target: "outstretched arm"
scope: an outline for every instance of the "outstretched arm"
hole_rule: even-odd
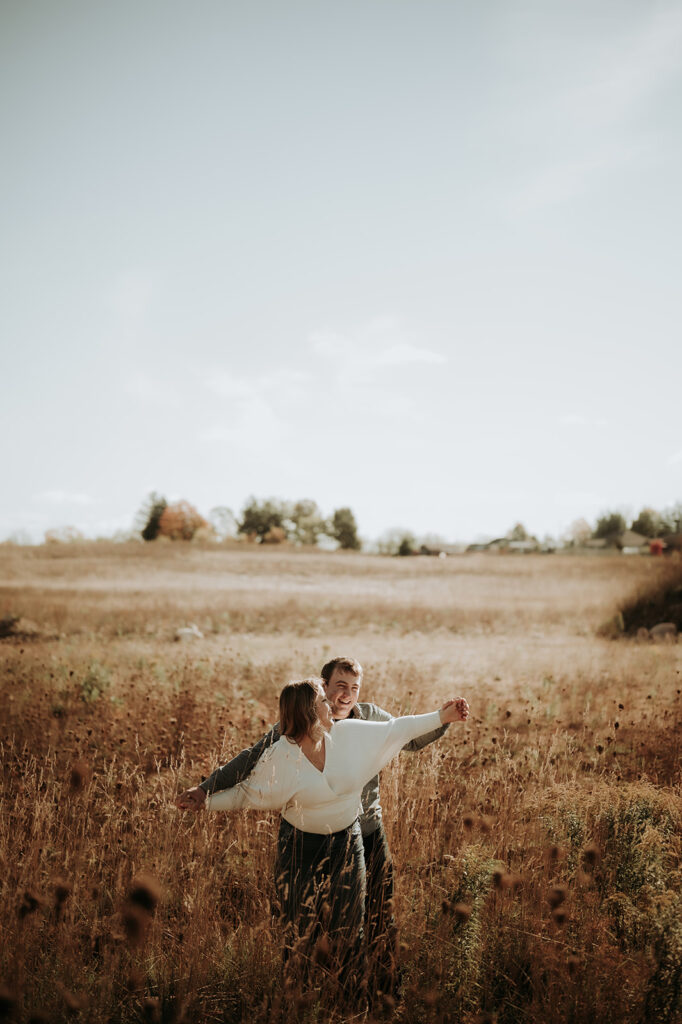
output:
[[[466,721],[469,714],[468,703],[462,698],[457,698],[445,702],[439,710],[428,714],[401,717],[383,721],[367,721],[347,720],[336,725],[332,733],[332,754],[335,769],[340,771],[340,781],[346,791],[356,786],[360,788],[396,756],[405,744],[426,733],[433,732],[440,726],[457,721]]]
[[[402,747],[402,750],[409,752],[417,752],[439,739],[443,736],[449,727],[450,723],[446,723],[433,730],[411,740]],[[371,703],[367,720],[372,721],[391,721],[393,717],[390,713],[379,707]]]
[[[248,778],[232,787],[210,794],[206,800],[206,810],[211,811],[230,811],[245,807],[264,809],[280,810],[288,803],[298,784],[297,763],[292,764],[287,751],[278,744],[265,752]]]
[[[213,772],[204,782],[183,792],[176,800],[176,805],[181,809],[199,811],[204,805],[207,795],[235,787],[249,776],[266,750],[280,738],[279,722],[253,746],[243,750],[234,758]]]

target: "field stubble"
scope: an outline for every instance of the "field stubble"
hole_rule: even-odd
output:
[[[443,561],[198,550],[178,547],[0,550],[0,615],[19,615],[35,624],[33,636],[1,643],[0,754],[2,758],[0,1008],[17,1019],[116,1021],[266,1021],[279,988],[279,934],[271,903],[276,816],[260,813],[194,818],[174,810],[174,794],[258,737],[276,715],[276,694],[286,680],[316,671],[332,653],[352,653],[365,664],[365,696],[396,712],[425,711],[453,691],[468,696],[473,717],[418,756],[404,755],[382,775],[383,806],[398,879],[396,910],[403,939],[404,998],[398,1008],[379,1002],[376,1014],[414,1021],[547,1021],[665,1022],[679,1019],[682,984],[682,813],[680,807],[680,647],[598,639],[594,632],[625,591],[649,581],[657,568],[650,560],[480,557]],[[330,1020],[336,1013],[300,992],[287,1008],[297,1020]],[[172,642],[174,628],[194,620],[207,636],[191,646]]]

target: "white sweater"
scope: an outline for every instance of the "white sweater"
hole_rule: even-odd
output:
[[[394,718],[386,722],[369,722],[351,719],[335,723],[330,733],[325,734],[325,765],[322,771],[314,767],[297,744],[283,736],[265,752],[248,778],[232,788],[215,793],[206,799],[207,810],[233,810],[245,807],[281,810],[283,818],[298,830],[320,834],[336,832],[350,826],[361,811],[361,792],[364,785],[374,776],[411,740],[441,726],[440,715],[437,711],[427,714]]]

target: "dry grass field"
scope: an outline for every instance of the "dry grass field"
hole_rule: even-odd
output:
[[[0,936],[0,1020],[87,1022],[329,1020],[347,1019],[305,991],[280,1001],[280,935],[271,904],[276,814],[184,815],[173,806],[174,795],[259,737],[276,716],[277,693],[285,681],[315,673],[333,654],[351,654],[365,665],[363,695],[395,713],[430,710],[446,696],[464,694],[471,704],[472,718],[418,755],[403,754],[382,776],[383,806],[396,869],[404,995],[399,1004],[378,1001],[374,1015],[412,1022],[628,1022],[682,1021],[682,805],[680,801],[681,645],[603,639],[596,632],[622,599],[662,571],[653,558],[469,555],[445,560],[166,545],[93,545],[0,549],[0,618],[20,616],[22,634],[0,640]],[[204,640],[174,642],[175,629],[194,622]]]

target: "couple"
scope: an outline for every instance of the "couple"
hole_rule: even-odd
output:
[[[392,917],[393,874],[389,851],[382,823],[378,771],[402,749],[417,751],[442,736],[451,721],[466,721],[469,707],[463,698],[447,701],[438,712],[396,719],[374,704],[358,703],[363,669],[353,658],[335,658],[323,667],[320,680],[308,679],[286,686],[280,696],[280,722],[251,749],[245,750],[201,784],[182,793],[175,802],[182,809],[230,810],[248,806],[281,810],[275,882],[286,926],[285,961],[291,973],[317,959],[332,965],[343,990],[354,992],[364,975],[363,922],[374,976],[372,987],[388,993],[395,985],[395,930]]]

